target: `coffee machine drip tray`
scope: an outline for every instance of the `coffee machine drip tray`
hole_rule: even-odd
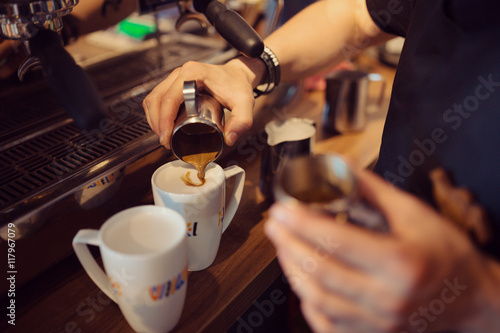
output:
[[[211,42],[205,38],[179,35],[165,39],[159,44],[103,60],[84,67],[97,88],[106,106],[106,117],[97,128],[90,130],[79,130],[58,103],[45,81],[41,79],[0,90],[0,250],[7,252],[7,238],[15,234],[18,283],[24,283],[72,253],[71,242],[78,229],[85,228],[98,228],[103,221],[117,211],[142,203],[151,191],[150,176],[157,167],[171,158],[170,152],[158,144],[158,138],[149,128],[142,106],[142,100],[155,86],[175,68],[190,60],[214,63],[224,62],[234,56],[234,50],[227,51],[220,42]]]

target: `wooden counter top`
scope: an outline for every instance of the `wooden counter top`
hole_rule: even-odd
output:
[[[207,270],[189,273],[187,297],[182,316],[174,332],[225,332],[265,290],[280,276],[281,271],[276,259],[274,248],[262,232],[270,203],[264,200],[259,190],[261,144],[259,134],[254,132],[241,140],[231,152],[218,161],[223,167],[236,162],[247,171],[243,199],[231,224],[223,235],[215,262]],[[102,293],[87,275],[74,255],[62,262],[16,293],[16,326],[7,325],[4,314],[0,327],[1,332],[133,332],[116,305]],[[329,137],[324,133],[319,133],[315,153],[337,152],[346,155],[364,167],[370,165],[377,157],[385,114],[374,115],[365,130],[355,133]],[[293,101],[280,111],[300,117],[309,117],[319,121],[324,99],[324,92],[310,92]],[[256,118],[255,128],[261,128],[264,118]],[[150,196],[144,199],[144,204],[152,204]],[[392,80],[392,69],[388,73],[388,79]]]

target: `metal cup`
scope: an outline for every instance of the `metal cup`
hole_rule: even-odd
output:
[[[360,71],[340,70],[332,73],[326,76],[325,105],[323,110],[322,119],[323,127],[328,130],[332,130],[340,133],[344,133],[361,130],[366,126],[368,118],[367,112],[372,103],[369,103],[369,95],[368,91],[370,82],[378,81],[381,82],[381,89],[378,97],[376,101],[376,107],[381,107],[383,101],[385,89],[385,80],[378,74]]]
[[[294,157],[304,155],[310,155],[313,149],[314,137],[316,130],[314,122],[310,119],[298,118],[291,118],[284,120],[274,120],[265,125],[266,143],[262,156],[261,167],[260,190],[265,197],[272,200],[273,196],[272,186],[274,177],[277,172],[281,167],[284,160]]]
[[[307,206],[312,210],[343,217],[348,221],[352,223],[374,231],[383,232],[388,232],[388,225],[382,214],[375,210],[365,201],[361,199],[357,181],[352,171],[341,156],[336,154],[328,155],[302,156],[287,160],[277,174],[273,186],[275,200],[286,203],[299,202]]]
[[[185,81],[183,92],[185,101],[181,106],[174,127],[173,133],[171,139],[171,148],[173,153],[177,158],[183,160],[184,156],[210,152],[217,152],[214,160],[218,158],[222,152],[224,143],[224,110],[220,103],[216,101],[214,97],[204,94],[199,94],[197,88],[195,81]]]

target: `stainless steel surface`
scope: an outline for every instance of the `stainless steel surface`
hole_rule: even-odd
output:
[[[385,85],[382,76],[361,71],[340,70],[332,73],[326,76],[325,105],[323,112],[323,126],[327,129],[336,131],[340,133],[344,133],[361,130],[366,126],[368,117],[368,108],[374,104],[369,101],[369,86],[371,82],[377,81],[381,81],[381,87],[376,104],[380,108],[383,101]]]
[[[192,0],[188,0],[184,1],[178,0],[177,5],[179,12],[179,16],[175,23],[175,27],[178,32],[184,24],[189,21],[193,20],[199,23],[202,28],[206,30],[210,25],[207,19],[204,15],[193,10],[193,5]]]
[[[275,30],[276,30],[279,24],[283,10],[284,4],[284,0],[273,0],[275,1],[275,3],[272,9],[272,14],[267,23],[265,34],[268,36]]]
[[[171,147],[172,151],[176,157],[182,160],[184,156],[202,153],[218,152],[213,160],[218,158],[222,152],[224,145],[224,111],[222,105],[209,95],[199,93],[195,81],[185,81],[183,92],[185,101],[181,107],[175,123],[171,141]]]
[[[21,273],[17,281],[19,286],[72,253],[71,240],[77,230],[83,228],[96,228],[110,215],[125,208],[140,204],[150,192],[150,176],[158,166],[173,158],[169,151],[159,145],[157,136],[151,131],[147,123],[142,106],[143,97],[172,70],[187,61],[194,60],[212,63],[223,62],[234,56],[234,52],[222,50],[221,43],[194,36],[180,35],[163,38],[163,43],[100,61],[87,66],[86,70],[96,86],[106,106],[108,120],[93,131],[80,130],[67,115],[51,92],[45,79],[41,78],[17,85],[0,87],[0,250],[4,250],[8,223],[16,224],[16,259]]]
[[[18,77],[21,82],[24,81],[26,75],[29,71],[38,67],[41,67],[41,63],[39,59],[35,57],[29,57],[22,63],[18,69],[17,73]]]
[[[42,64],[37,57],[31,57],[32,51],[29,44],[29,40],[36,37],[42,29],[52,30],[59,33],[63,27],[62,17],[69,14],[79,2],[79,0],[3,0],[0,4],[0,35],[7,39],[14,39],[23,40],[23,46],[28,57],[20,66],[18,70],[18,78],[23,81],[28,71]]]
[[[361,196],[360,190],[357,179],[349,166],[341,156],[336,154],[329,155],[301,156],[287,160],[277,173],[274,183],[274,195],[276,200],[288,204],[300,203],[315,211],[337,216],[338,220],[344,220],[374,231],[383,232],[388,232],[388,225],[383,215],[370,206]]]
[[[276,176],[274,184],[274,192],[276,200],[282,202],[299,201],[316,210],[324,210],[335,214],[345,212],[352,201],[356,200],[359,194],[355,177],[343,159],[338,155],[321,155],[317,156],[302,156],[288,159],[282,166]],[[312,197],[308,195],[314,193],[321,193],[321,197]]]

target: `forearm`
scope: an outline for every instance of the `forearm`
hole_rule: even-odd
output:
[[[353,57],[367,47],[383,42],[395,37],[384,33],[375,25],[368,12],[365,0],[322,0],[311,5],[299,13],[272,34],[265,40],[265,44],[275,53],[280,63],[282,82],[291,82],[323,71],[342,61]],[[246,66],[244,68],[253,87],[265,81],[266,75],[266,68],[259,59],[250,59],[242,57],[232,61],[229,65],[240,66],[242,61]]]
[[[348,60],[367,47],[371,46],[393,37],[380,31],[371,18],[368,12],[365,0],[323,0],[313,4],[285,23],[282,27],[267,38],[265,42],[274,52],[279,59],[282,71],[282,81],[293,81],[322,71],[344,60]]]

